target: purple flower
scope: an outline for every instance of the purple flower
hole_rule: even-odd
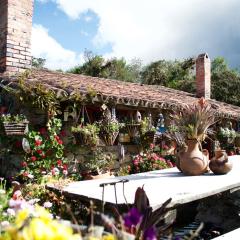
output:
[[[152,227],[149,228],[144,231],[143,239],[146,240],[157,240],[156,233],[155,229]]]
[[[123,219],[124,219],[124,225],[127,227],[131,228],[132,226],[136,226],[140,221],[142,216],[138,210],[138,209],[134,207],[132,208],[131,208],[129,212],[125,215]]]

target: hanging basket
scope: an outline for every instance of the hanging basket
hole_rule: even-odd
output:
[[[100,133],[100,135],[99,135],[101,139],[105,144],[106,146],[110,146],[114,145],[115,142],[118,136],[119,132],[116,132],[112,133]]]
[[[19,135],[17,136],[25,135],[28,131],[28,126],[29,122],[27,121],[23,122],[18,122],[20,123],[12,122],[3,122],[4,129],[7,136],[14,135]]]
[[[76,144],[83,146],[89,146],[94,147],[98,145],[99,141],[99,139],[96,141],[95,142],[91,136],[88,136],[88,137],[84,134],[79,132],[77,132],[73,133],[73,134],[76,141]]]
[[[154,143],[155,137],[155,131],[149,131],[145,133],[143,138],[144,138],[145,141],[150,144],[153,143]]]

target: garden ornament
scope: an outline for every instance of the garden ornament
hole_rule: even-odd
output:
[[[65,123],[67,121],[69,121],[69,119],[76,120],[77,116],[77,114],[76,109],[72,106],[68,106],[64,111],[64,119]]]

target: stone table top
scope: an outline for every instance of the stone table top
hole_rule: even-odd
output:
[[[124,189],[126,199],[129,204],[133,203],[136,189],[143,186],[149,199],[151,206],[155,209],[162,205],[167,199],[172,198],[171,206],[178,204],[182,204],[194,201],[200,199],[222,192],[239,187],[240,187],[240,155],[236,155],[228,158],[233,162],[233,167],[232,171],[225,175],[214,175],[213,173],[209,173],[199,176],[184,176],[177,168],[173,168],[148,172],[121,177],[117,177],[105,179],[91,180],[75,182],[71,183],[62,190],[62,191],[84,200],[95,200],[97,201],[102,200],[102,188],[99,184],[106,183],[116,182],[127,179],[129,181],[124,184],[125,191]],[[104,189],[104,200],[106,203],[115,204],[116,202],[115,194],[113,185],[107,185]],[[116,183],[116,192],[118,205],[126,202],[123,193],[123,183]]]

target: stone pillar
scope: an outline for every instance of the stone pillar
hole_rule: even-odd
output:
[[[196,60],[196,88],[197,92],[196,94],[199,98],[203,97],[207,99],[210,99],[211,91],[211,63],[210,58],[209,58],[207,53],[205,53],[199,55]]]
[[[31,36],[32,26],[33,4],[33,0],[1,0],[0,3],[0,72],[7,72],[11,73],[22,72],[23,70],[31,67],[31,59],[32,61],[31,52]]]

